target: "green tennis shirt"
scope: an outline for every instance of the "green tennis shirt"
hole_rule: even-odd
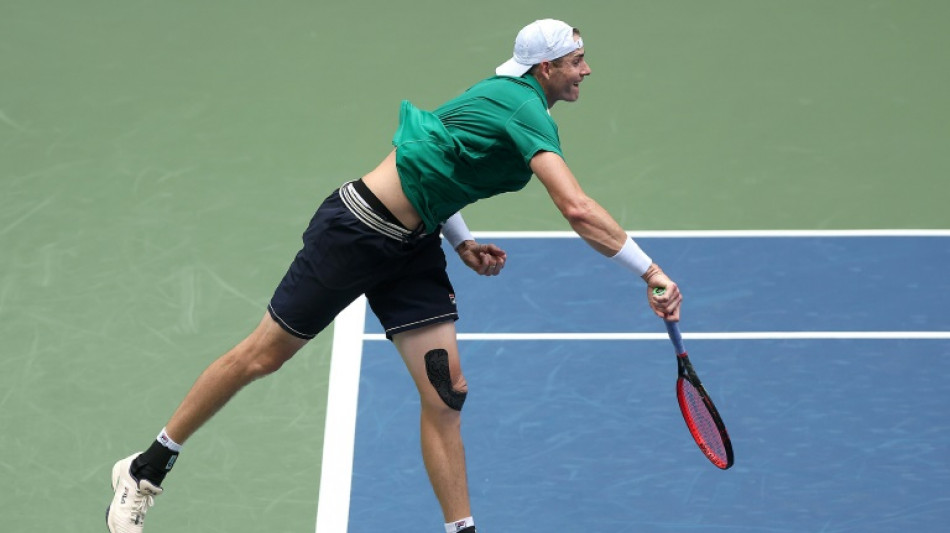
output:
[[[432,232],[449,217],[467,205],[498,194],[522,189],[531,178],[530,159],[541,150],[562,154],[557,126],[549,113],[541,86],[533,76],[527,75],[521,78],[495,76],[479,82],[459,96],[447,102],[432,112],[420,110],[407,101],[402,101],[399,126],[393,138],[393,144],[396,148],[396,164],[404,192],[421,217],[427,232]]]

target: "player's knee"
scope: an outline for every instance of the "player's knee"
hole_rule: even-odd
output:
[[[252,381],[276,372],[294,355],[295,351],[277,350],[253,343],[244,343],[234,349],[231,354],[233,363],[240,373],[244,374],[247,380]]]
[[[274,353],[265,353],[256,358],[252,364],[252,373],[257,377],[263,377],[273,373],[280,369],[291,357],[291,355],[278,354]]]
[[[447,406],[455,411],[460,411],[467,397],[468,387],[463,375],[451,376],[447,350],[441,349],[434,349],[425,354],[425,364],[427,376],[430,383],[436,391],[441,399]]]

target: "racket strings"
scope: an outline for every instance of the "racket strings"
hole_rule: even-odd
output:
[[[716,462],[725,464],[728,460],[728,452],[714,417],[700,393],[689,381],[681,380],[678,387],[678,394],[689,429],[702,450],[705,454]]]

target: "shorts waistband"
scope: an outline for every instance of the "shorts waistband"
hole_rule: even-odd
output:
[[[406,228],[399,221],[372,192],[361,179],[350,182],[356,192],[369,206],[375,212],[383,217],[386,221],[400,226]]]
[[[369,189],[360,179],[342,184],[339,190],[340,196],[346,206],[355,216],[372,229],[385,236],[403,242],[410,241],[425,235],[421,230],[422,226],[414,231],[405,228],[396,218]]]

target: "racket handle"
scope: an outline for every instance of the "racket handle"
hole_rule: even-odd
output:
[[[673,344],[677,355],[682,355],[686,353],[686,351],[681,334],[679,330],[677,322],[665,321],[664,320],[669,337]]]
[[[685,354],[686,352],[681,333],[680,333],[677,322],[668,321],[664,320],[669,337],[673,344],[677,355]],[[652,290],[655,295],[661,295],[665,292],[665,288],[657,287]]]

